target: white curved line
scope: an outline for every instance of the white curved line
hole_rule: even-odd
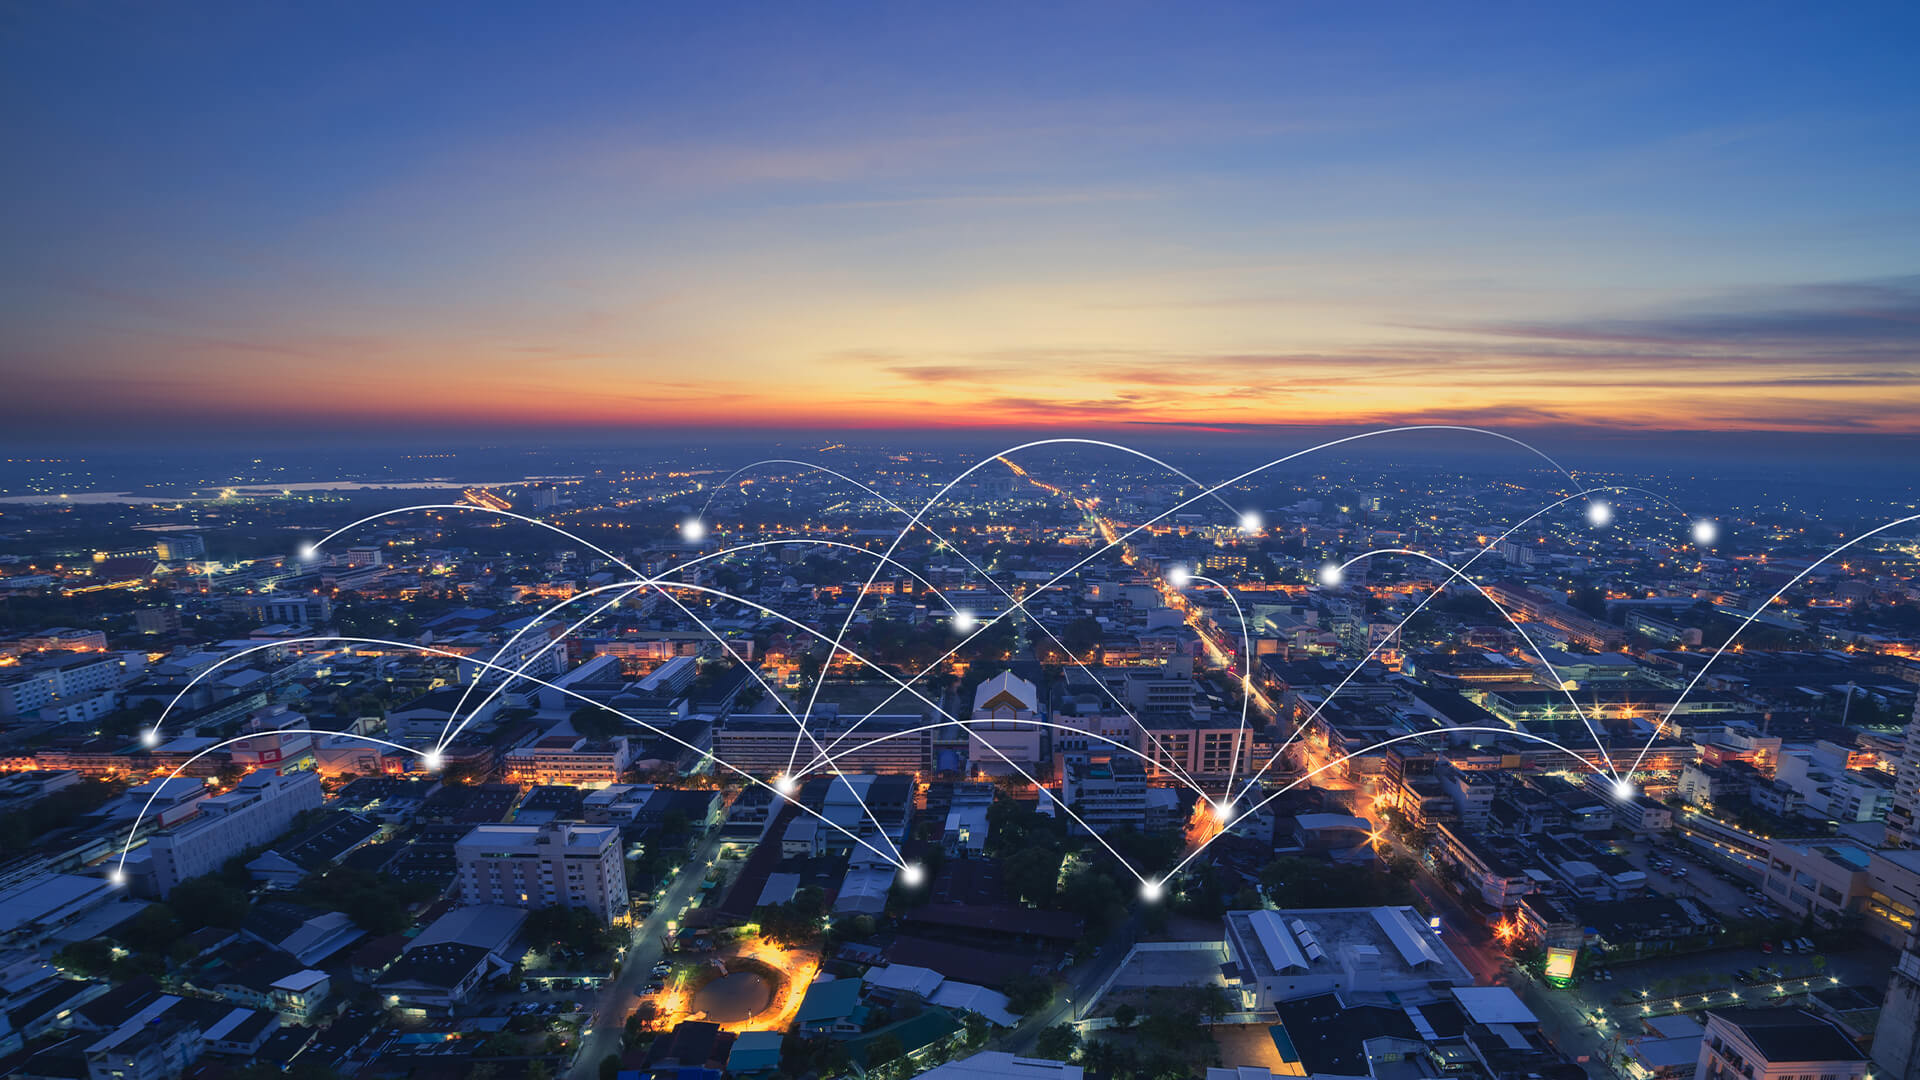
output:
[[[261,736],[294,733],[341,736],[360,739],[425,757],[426,752],[386,740],[353,732],[317,731],[303,728],[252,732],[221,741],[204,748],[179,764],[151,794],[134,820],[116,865],[116,872],[124,871],[124,865],[141,823],[157,798],[164,790],[167,782],[179,777],[180,773],[194,762],[226,746]]]
[[[952,610],[956,610],[941,590],[905,564],[890,560],[868,548],[825,539],[795,538],[751,542],[709,553],[676,565],[669,573],[678,573],[707,560],[765,547],[788,545],[805,545],[843,548],[892,562],[928,589]],[[562,638],[598,614],[623,601],[631,594],[666,579],[665,574],[658,578],[640,575],[635,579],[591,588],[560,601],[535,616],[496,651],[493,659],[496,663],[525,634],[540,622],[577,600],[596,593],[631,585],[628,591],[563,632]],[[478,679],[470,683],[448,718],[448,728],[462,711],[473,687],[478,684]],[[508,678],[494,688],[472,712],[478,713],[513,680]],[[716,632],[696,618],[695,622],[718,640],[722,640]],[[441,746],[451,738],[443,726]],[[638,575],[638,571],[624,563],[620,563],[628,571]],[[537,659],[537,655],[523,664],[523,669]]]
[[[1357,562],[1379,555],[1391,554],[1408,556],[1423,559],[1448,572],[1450,580],[1457,579],[1465,583],[1502,614],[1551,674],[1552,664],[1512,614],[1490,596],[1480,584],[1464,576],[1463,572],[1440,559],[1424,552],[1401,548],[1386,548],[1367,551],[1341,564],[1342,571]],[[1613,765],[1610,754],[1571,692],[1563,684],[1560,688],[1595,742],[1610,775],[1615,779],[1620,778]],[[1443,582],[1441,588],[1445,588],[1449,582]]]
[[[1306,727],[1339,692],[1373,660],[1386,643],[1400,634],[1408,623],[1430,603],[1444,592],[1444,583],[1429,593],[1397,624],[1393,633],[1370,648],[1367,654],[1301,722],[1268,760],[1248,782],[1248,788],[1267,772]],[[1510,527],[1479,550],[1456,571],[1462,574],[1483,556],[1496,548],[1514,533],[1560,506],[1598,492],[1620,490],[1617,486],[1606,485],[1581,490],[1547,505]]]
[[[1364,432],[1327,441],[1295,452],[1253,468],[1181,502],[1123,533],[1015,602],[1011,607],[981,624],[975,631],[923,671],[931,670],[947,660],[968,643],[1014,610],[1023,610],[1027,602],[1055,586],[1101,555],[1123,543],[1132,536],[1204,498],[1268,469],[1325,449],[1383,435],[1425,430],[1455,430],[1484,434],[1519,445],[1542,458],[1571,480],[1573,476],[1551,458],[1523,441],[1498,432],[1461,425],[1412,425]],[[968,468],[936,492],[915,516],[915,522],[963,479],[993,460],[1028,448],[1078,440],[1050,439],[1023,443]],[[889,556],[915,523],[911,521],[888,550]],[[856,723],[829,745],[830,749],[860,725]],[[885,706],[897,693],[883,700],[869,716]],[[851,624],[852,612],[846,623]]]
[[[659,727],[621,712],[570,688],[557,685],[537,677],[522,675],[525,680],[610,712],[678,745],[702,755],[751,782],[767,788],[783,799],[788,798],[771,785]],[[414,652],[457,658],[458,654],[419,644],[385,639],[342,636],[317,636],[270,643],[265,647],[303,642],[325,642],[379,645]],[[900,864],[850,831],[801,803],[794,802],[795,806],[821,820],[893,865]],[[465,658],[488,669],[507,670],[504,666]],[[398,748],[419,754],[424,752],[405,747]],[[229,657],[221,660],[216,667],[233,658]]]
[[[1246,719],[1253,686],[1251,675],[1253,659],[1250,632],[1242,607],[1232,590],[1219,581],[1200,575],[1193,575],[1191,580],[1211,585],[1219,589],[1231,603],[1242,628],[1243,650],[1241,659],[1242,669],[1242,708],[1240,712],[1240,723],[1230,761],[1230,767],[1225,789],[1227,797],[1231,801],[1234,776],[1242,751],[1246,733]]]
[[[1333,760],[1306,773],[1278,789],[1247,810],[1241,812],[1223,826],[1222,831],[1202,842],[1178,862],[1165,878],[1170,880],[1216,839],[1304,781],[1319,773],[1358,756],[1401,742],[1434,735],[1458,732],[1482,732],[1514,736],[1547,744],[1575,758],[1597,774],[1601,771],[1581,755],[1552,740],[1523,731],[1482,726],[1449,726],[1411,733],[1391,738]]]
[[[1632,772],[1637,769],[1673,714],[1727,647],[1772,604],[1815,569],[1834,556],[1861,541],[1903,524],[1920,520],[1920,513],[1890,521],[1847,541],[1823,555],[1797,574],[1752,612],[1709,657],[1655,727],[1653,734],[1636,757]]]
[[[1172,771],[1197,789],[1197,783],[1184,768],[1171,760],[1171,755],[1167,755],[1157,735],[1134,715],[1125,703],[1094,676],[1091,670],[1073,654],[1043,620],[1037,618],[1033,621],[1041,630],[1077,668],[1087,674],[1094,683],[1162,752]],[[864,492],[893,510],[913,518],[911,511],[872,487],[846,474],[823,465],[792,459],[767,459],[738,469],[709,492],[708,507],[720,487],[729,483],[742,472],[759,465],[768,464],[788,464],[800,466],[829,475]],[[1016,601],[1013,594],[992,577],[972,559],[951,539],[942,535],[929,524],[914,518],[907,527],[908,532],[917,526],[961,559],[969,568],[1010,602]],[[1198,485],[1198,481],[1170,465],[1150,456],[1142,454],[1148,460],[1167,468],[1191,483]],[[817,740],[809,739],[815,745],[816,757],[804,768],[809,769],[820,760],[818,755],[822,752]]]

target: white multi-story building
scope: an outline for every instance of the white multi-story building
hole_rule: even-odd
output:
[[[1863,1080],[1869,1065],[1861,1050],[1835,1025],[1807,1011],[1789,1007],[1723,1008],[1708,1011],[1695,1071],[1696,1080],[1797,1080],[1805,1076],[1822,1080]]]
[[[320,778],[310,771],[287,774],[264,770],[246,775],[232,791],[199,801],[199,812],[182,826],[156,837],[129,857],[126,868],[136,891],[163,898],[181,882],[218,870],[233,856],[274,841],[289,828],[299,813],[322,806],[323,796]]]
[[[607,923],[627,913],[629,901],[617,827],[551,823],[541,826],[479,825],[455,845],[462,901],[471,904],[491,904],[530,909],[555,906],[587,909]]]
[[[1920,847],[1920,700],[1916,700],[1913,717],[1906,728],[1903,754],[1897,765],[1894,789],[1886,816],[1886,843],[1891,846]]]
[[[70,658],[37,663],[0,679],[0,717],[26,716],[49,708],[62,711],[63,715],[46,718],[66,721],[90,719],[112,708],[112,693],[120,687],[126,676],[126,659],[119,654],[87,653]],[[90,715],[64,715],[65,709],[86,708],[86,703],[105,698],[105,708]]]
[[[806,764],[816,756],[813,739],[826,749],[844,734],[847,738],[833,749],[833,765],[813,771],[853,773],[919,773],[931,770],[934,744],[933,729],[921,714],[843,715],[831,704],[817,706],[806,725],[812,740],[802,736],[793,720],[783,715],[732,715],[714,735],[712,757],[731,766],[757,776],[773,776]]]
[[[550,784],[589,788],[603,788],[619,781],[631,762],[630,742],[625,735],[596,740],[573,734],[550,734],[529,745],[512,750],[506,756],[504,764],[508,780],[521,784]]]
[[[981,684],[976,690],[969,734],[969,758],[974,770],[991,774],[1012,773],[1016,767],[1030,771],[1042,761],[1044,729],[1034,721],[1041,719],[1035,684],[1006,671]]]

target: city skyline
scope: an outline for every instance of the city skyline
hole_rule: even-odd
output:
[[[5,79],[22,166],[7,176],[4,367],[19,434],[147,430],[181,420],[202,431],[609,428],[1168,428],[1452,422],[1530,428],[1914,433],[1920,225],[1911,213],[1918,95],[1902,50],[1914,15],[1889,5],[1815,17],[1706,7],[1638,19],[1555,11],[1428,12],[1391,6],[1355,15],[1236,6],[1176,14],[1147,8],[719,14],[602,11],[576,25],[443,11],[22,12],[11,18]]]

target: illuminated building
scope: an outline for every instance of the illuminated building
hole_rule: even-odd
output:
[[[627,912],[628,896],[617,827],[552,823],[542,826],[478,825],[454,846],[462,901],[471,904],[491,904],[532,909],[553,906],[587,909],[606,923]]]
[[[285,774],[263,769],[243,777],[232,791],[200,800],[198,813],[183,825],[156,837],[128,857],[125,867],[137,891],[164,899],[180,882],[216,871],[235,855],[270,843],[286,831],[300,813],[323,805],[321,779],[311,771]]]

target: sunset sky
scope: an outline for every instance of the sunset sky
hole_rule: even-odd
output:
[[[1920,6],[1885,5],[719,4],[518,6],[12,4],[0,21],[5,169],[0,171],[0,386],[15,433],[178,422],[507,426],[1050,426],[1424,422],[1674,428],[1920,431]]]

